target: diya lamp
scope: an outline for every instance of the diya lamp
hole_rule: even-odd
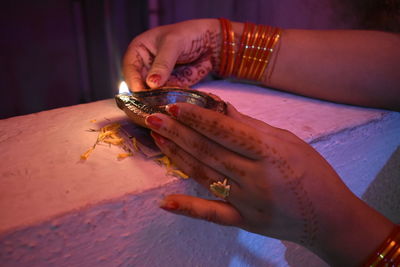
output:
[[[127,86],[121,83],[120,88],[120,92],[115,97],[116,103],[119,108],[125,112],[132,122],[141,126],[146,127],[145,122],[145,118],[149,115],[155,113],[160,113],[169,114],[165,111],[168,104],[179,103],[188,103],[193,104],[225,114],[226,112],[226,103],[217,96],[213,94],[191,89],[175,87],[165,87],[158,89],[136,92],[129,92]]]

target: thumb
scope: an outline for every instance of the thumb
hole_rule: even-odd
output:
[[[226,202],[222,201],[214,200],[207,200],[195,197],[184,195],[169,195],[161,202],[160,207],[166,210],[174,213],[208,221],[223,225],[234,226],[240,227],[242,224],[242,218],[238,211],[230,204]]]
[[[163,86],[168,79],[175,65],[180,52],[179,49],[182,47],[174,41],[169,40],[169,42],[165,41],[161,43],[157,54],[151,67],[146,78],[146,82],[150,88],[155,88]]]

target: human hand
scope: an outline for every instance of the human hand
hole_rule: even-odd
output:
[[[166,197],[161,207],[172,212],[206,220],[225,225],[241,227],[246,230],[275,238],[293,241],[310,249],[330,263],[360,263],[390,231],[391,223],[367,206],[350,192],[330,165],[310,146],[288,131],[276,128],[262,122],[241,114],[229,105],[227,116],[189,104],[178,103],[167,107],[172,118],[164,114],[155,114],[148,117],[146,121],[158,146],[182,170],[208,189],[211,183],[228,178],[228,182],[231,186],[230,194],[225,201],[208,200],[182,195],[171,195]],[[367,242],[361,236],[368,236]]]
[[[147,87],[155,88],[163,86],[174,86],[185,87],[193,85],[203,78],[218,65],[219,59],[218,59],[220,43],[220,25],[217,19],[201,19],[199,20],[192,20],[170,25],[155,28],[141,34],[134,39],[130,44],[125,54],[123,61],[123,70],[124,76],[129,88],[134,91],[140,91]]]

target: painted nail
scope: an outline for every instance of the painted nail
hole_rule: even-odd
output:
[[[158,74],[153,74],[148,77],[148,81],[158,86],[160,82],[161,78],[162,77]]]
[[[161,146],[166,144],[167,143],[167,139],[157,133],[152,131],[151,133],[150,133],[156,143]]]
[[[162,200],[160,204],[160,208],[167,210],[174,211],[174,210],[178,210],[179,208],[179,203],[176,202],[171,200]]]
[[[158,129],[162,126],[163,122],[162,119],[154,115],[150,115],[146,117],[145,121],[146,125],[153,129]]]
[[[179,107],[176,105],[174,104],[170,104],[172,105],[168,105],[166,109],[168,113],[170,113],[172,116],[177,117],[178,117],[179,113]]]

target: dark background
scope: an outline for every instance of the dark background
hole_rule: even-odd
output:
[[[6,2],[1,0],[0,17],[0,118],[4,118],[113,97],[122,78],[120,66],[123,53],[132,38],[151,27],[195,18],[212,17],[226,17],[232,20],[269,24],[287,28],[311,28],[315,29],[350,28],[354,26],[354,17],[350,14],[342,12],[339,4],[332,0],[191,0],[40,0],[30,1],[16,0]]]

